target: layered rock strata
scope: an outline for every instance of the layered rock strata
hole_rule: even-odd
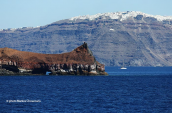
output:
[[[107,75],[107,73],[105,71],[105,66],[96,61],[96,60],[92,53],[89,49],[87,45],[88,44],[84,42],[84,44],[78,47],[72,51],[67,53],[59,54],[43,54],[30,52],[20,51],[8,48],[1,48],[0,51],[0,64],[1,68],[4,68],[8,70],[12,71],[16,73],[20,73],[27,74],[27,73],[32,74],[44,74],[48,71],[52,73],[50,74],[57,75]]]
[[[125,12],[119,12],[99,14],[94,15],[90,16],[83,16],[75,17],[68,19],[57,21],[47,25],[34,28],[26,27],[14,29],[4,29],[0,30],[0,48],[7,47],[23,51],[27,51],[39,53],[50,54],[58,54],[71,51],[85,41],[88,43],[89,47],[93,52],[96,59],[107,66],[122,66],[124,61],[125,66],[172,66],[172,17],[161,16],[157,16],[146,14],[141,12],[129,11]]]

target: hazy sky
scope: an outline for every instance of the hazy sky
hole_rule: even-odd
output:
[[[33,27],[46,25],[59,20],[66,19],[76,16],[83,15],[93,15],[99,13],[123,11],[139,11],[150,14],[155,15],[172,16],[172,0],[0,0],[0,29],[12,28],[29,27]]]

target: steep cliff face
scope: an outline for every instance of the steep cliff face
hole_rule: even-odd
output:
[[[121,66],[124,60],[126,66],[172,66],[172,17],[154,16],[139,12],[119,12],[117,13],[109,13],[101,14],[90,16],[84,16],[76,17],[69,19],[59,21],[43,26],[36,28],[26,28],[11,30],[4,30],[0,31],[0,48],[7,47],[19,50],[26,51],[36,52],[41,53],[49,53],[54,54],[68,52],[72,50],[80,45],[80,43],[87,42],[89,47],[93,52],[96,59],[100,62],[108,66]]]
[[[84,44],[78,47],[72,51],[67,53],[59,54],[42,54],[29,52],[21,51],[16,50],[8,48],[1,48],[0,51],[0,64],[2,67],[3,68],[16,72],[18,71],[23,72],[29,72],[35,74],[40,74],[44,73],[44,75],[46,71],[51,71],[53,75],[54,74],[67,74],[86,75],[102,75],[107,74],[105,71],[104,65],[97,62],[92,53],[89,49],[87,45],[88,44],[84,42]]]

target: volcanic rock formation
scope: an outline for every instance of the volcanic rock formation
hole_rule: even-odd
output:
[[[0,63],[1,67],[14,72],[26,73],[35,74],[44,74],[48,71],[49,71],[54,75],[101,75],[108,75],[106,74],[104,65],[97,62],[90,49],[88,48],[87,43],[84,42],[84,44],[78,47],[72,51],[67,53],[59,54],[43,54],[30,52],[20,51],[8,48],[1,48],[0,51]]]
[[[140,12],[130,11],[132,12],[123,12],[107,13],[92,15],[80,16],[69,19],[58,21],[47,25],[34,28],[27,28],[25,27],[17,29],[4,29],[0,31],[0,48],[7,47],[23,51],[27,51],[39,53],[54,54],[68,52],[79,46],[82,42],[87,42],[89,47],[93,52],[96,59],[107,66],[121,66],[124,60],[125,66],[172,66],[172,17],[160,16],[156,16],[147,14]]]

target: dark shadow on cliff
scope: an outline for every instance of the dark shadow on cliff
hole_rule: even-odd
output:
[[[52,72],[47,68],[34,68],[32,72],[32,74],[46,74],[47,71]]]
[[[11,65],[2,65],[2,69],[3,68],[7,70],[15,72],[19,72],[19,70],[17,66]]]

